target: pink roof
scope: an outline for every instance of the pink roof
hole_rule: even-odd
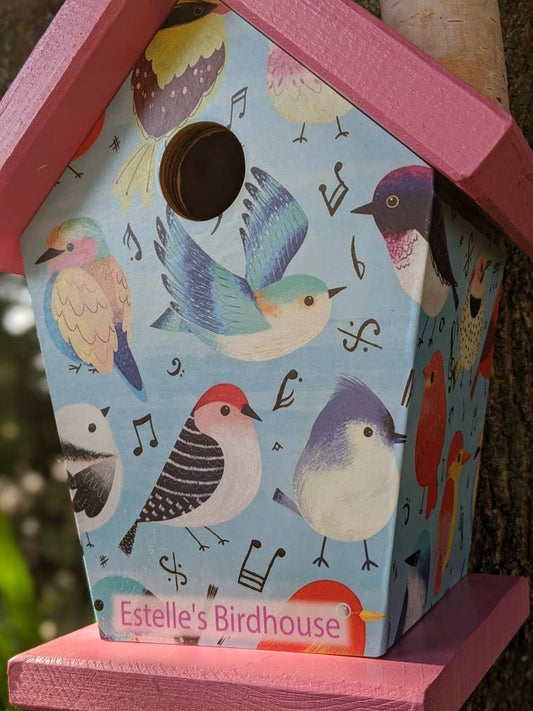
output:
[[[350,0],[223,0],[226,4],[360,108],[466,193],[519,246],[533,257],[533,153],[512,117],[459,80]],[[18,239],[91,128],[118,89],[137,58],[174,4],[174,0],[67,0],[0,104],[0,270],[23,273]]]

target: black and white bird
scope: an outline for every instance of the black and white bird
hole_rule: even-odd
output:
[[[109,520],[115,511],[122,488],[122,465],[110,426],[106,418],[109,408],[100,409],[88,404],[77,404],[64,407],[57,412],[56,419],[64,460],[80,538],[85,534],[87,547],[93,547],[89,537],[89,532],[102,526]]]
[[[261,456],[253,420],[260,420],[259,416],[253,411],[244,392],[232,384],[219,384],[208,389],[198,401],[174,445],[154,487],[136,520],[118,545],[127,556],[132,554],[138,524],[156,522],[185,528],[196,541],[202,551],[207,549],[191,531],[190,527],[203,526],[223,544],[228,542],[208,527],[235,517],[251,503],[259,488],[261,476]]]

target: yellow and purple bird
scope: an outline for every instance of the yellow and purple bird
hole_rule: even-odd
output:
[[[50,276],[46,288],[44,299],[45,322],[52,340],[60,351],[72,360],[87,364],[96,372],[107,375],[117,369],[128,384],[141,399],[145,399],[143,384],[137,365],[129,346],[132,314],[130,290],[125,275],[116,261],[109,252],[101,226],[90,218],[74,218],[62,223],[51,231],[47,238],[47,249],[35,263],[48,263]],[[70,368],[79,372],[81,364]]]
[[[391,171],[380,181],[375,190],[372,202],[352,210],[352,213],[372,215],[383,237],[401,287],[412,299],[420,305],[429,318],[433,318],[440,313],[451,289],[456,310],[459,302],[457,287],[449,255],[442,205],[439,199],[434,195],[433,170],[423,166],[406,166]]]
[[[341,127],[340,118],[355,107],[277,45],[270,44],[267,63],[267,93],[274,108],[283,118],[302,127],[300,135],[293,142],[303,143],[308,141],[305,135],[306,124],[322,124],[337,121],[338,132],[334,139],[350,135]]]
[[[308,229],[308,221],[301,207],[291,194],[270,175],[258,168],[252,168],[251,172],[257,183],[246,182],[245,187],[249,196],[244,201],[243,227],[240,232],[245,254],[246,268],[245,279],[230,271],[214,260],[191,238],[173,212],[167,209],[168,232],[158,217],[157,224],[159,242],[154,243],[157,256],[169,274],[162,274],[163,283],[172,298],[170,306],[151,326],[162,330],[189,332],[225,356],[243,361],[264,361],[284,356],[305,345],[319,335],[329,321],[331,310],[331,299],[346,287],[329,289],[322,280],[314,276],[297,274],[285,276],[285,271],[305,240]]]
[[[434,594],[438,596],[442,583],[442,577],[449,564],[452,551],[457,518],[458,490],[459,482],[463,466],[472,456],[464,450],[463,434],[457,430],[452,439],[448,451],[446,481],[439,517],[435,549],[435,573]]]
[[[226,61],[226,34],[222,15],[228,12],[227,8],[217,0],[179,0],[160,30],[136,63],[131,76],[134,110],[142,139],[141,143],[126,160],[113,185],[112,195],[120,196],[122,208],[126,209],[138,189],[144,204],[149,205],[153,190],[156,156],[158,145],[199,114],[216,92],[221,80]]]

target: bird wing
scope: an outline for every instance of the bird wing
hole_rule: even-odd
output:
[[[139,522],[166,521],[177,518],[195,510],[211,497],[220,483],[224,470],[224,457],[221,449],[216,441],[198,430],[191,416],[182,430],[138,519]]]
[[[173,307],[185,321],[199,328],[221,335],[238,335],[254,333],[271,328],[258,308],[249,285],[245,279],[236,275],[213,260],[188,234],[172,211],[167,209],[168,233],[159,217],[157,221],[157,230],[160,242],[154,242],[156,252],[159,259],[169,273],[161,276],[166,289],[174,299]]]
[[[94,518],[100,514],[108,499],[113,483],[116,467],[115,459],[111,457],[95,463],[73,475],[68,472],[70,489],[75,491],[73,498],[74,509],[76,513],[84,512],[88,518]]]
[[[124,273],[118,263],[113,257],[110,256],[105,258],[99,259],[84,268],[100,285],[105,285],[105,293],[108,298],[113,311],[113,316],[115,323],[121,323],[123,331],[127,334],[131,328],[132,311],[131,300],[131,295],[128,283]]]
[[[250,170],[259,187],[249,182],[244,185],[252,199],[244,198],[244,205],[248,212],[242,215],[245,227],[240,229],[240,233],[244,247],[246,262],[246,279],[254,291],[261,289],[281,279],[288,265],[303,243],[308,230],[307,218],[300,205],[284,187],[268,174],[256,167]]]
[[[435,196],[433,200],[432,216],[429,237],[429,243],[433,265],[442,282],[447,285],[453,288],[456,309],[458,304],[457,290],[457,282],[454,276],[450,260],[446,234],[442,205],[439,199]]]
[[[114,354],[118,346],[112,306],[110,300],[97,281],[89,272],[81,268],[68,268],[61,271],[56,279],[51,293],[50,304],[51,315],[56,322],[63,340],[71,345],[77,357],[84,362],[93,365],[99,373],[110,374],[113,368]]]

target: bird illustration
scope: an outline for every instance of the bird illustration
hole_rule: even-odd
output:
[[[500,286],[494,305],[479,363],[473,381],[470,392],[470,398],[473,399],[475,392],[480,373],[487,382],[490,378],[492,373],[492,367],[494,356],[494,351],[498,316],[501,299],[502,289]]]
[[[423,616],[427,606],[429,582],[431,563],[431,551],[429,533],[425,529],[420,535],[415,546],[415,551],[404,561],[407,565],[407,583],[398,626],[395,638],[395,642]]]
[[[167,209],[168,233],[159,217],[157,223],[159,242],[154,242],[157,256],[169,274],[162,274],[163,283],[173,300],[168,309],[151,325],[164,330],[190,332],[220,353],[231,358],[248,361],[262,361],[280,357],[292,352],[314,339],[327,324],[331,311],[331,299],[346,287],[330,289],[318,278],[306,275],[284,275],[289,264],[304,242],[308,227],[307,218],[291,194],[271,176],[258,168],[252,168],[252,173],[258,184],[246,183],[246,189],[250,197],[243,200],[247,211],[243,216],[244,227],[240,231],[246,262],[246,278],[241,278],[215,261],[189,236],[174,213]]]
[[[453,381],[455,385],[461,373],[461,385],[463,370],[469,370],[471,375],[471,371],[476,361],[481,343],[484,325],[485,307],[485,291],[486,281],[485,276],[491,261],[487,261],[484,255],[480,255],[475,264],[464,300],[459,327],[459,357],[455,365],[453,373]]]
[[[89,538],[89,532],[102,526],[114,515],[122,489],[123,473],[121,461],[113,435],[107,419],[108,407],[101,410],[89,404],[76,404],[63,407],[56,413],[56,420],[78,529],[81,539],[82,533],[86,535],[87,547],[94,547]]]
[[[340,118],[355,107],[278,46],[274,44],[270,44],[267,62],[267,91],[269,98],[275,109],[284,119],[302,126],[301,133],[293,142],[303,143],[308,141],[305,135],[306,124],[322,124],[331,122],[336,120],[338,129],[335,139],[348,136],[349,132],[342,129]]]
[[[108,375],[116,368],[139,397],[145,399],[142,380],[135,360],[129,346],[132,312],[130,291],[126,278],[119,265],[109,252],[101,226],[90,218],[75,218],[64,222],[50,232],[47,239],[48,248],[35,263],[49,262],[50,275],[44,297],[44,311],[46,324],[51,338],[60,351],[69,358],[91,366],[93,371]],[[79,372],[82,364],[69,368]]]
[[[295,617],[300,613],[306,621],[298,625],[299,639],[289,640],[281,635],[263,638],[256,649],[354,656],[364,656],[366,641],[366,623],[383,619],[384,615],[376,612],[365,610],[358,596],[349,588],[340,582],[325,579],[314,581],[302,587],[291,596],[277,617],[281,618],[286,614]],[[331,640],[312,641],[311,622],[308,615],[310,606],[316,606],[316,611],[327,617],[337,618],[341,627],[341,641],[337,644]],[[331,609],[331,615],[325,612]]]
[[[199,114],[216,92],[220,83],[226,61],[226,35],[222,15],[229,10],[217,0],[179,0],[160,30],[136,63],[131,76],[134,111],[143,142],[126,160],[113,184],[112,195],[121,197],[121,207],[126,209],[138,188],[144,204],[149,206],[153,189],[156,156],[158,145]]]
[[[192,532],[189,527],[202,526],[215,536],[222,545],[229,541],[220,537],[208,526],[227,521],[235,517],[249,505],[257,493],[261,477],[261,457],[253,420],[262,420],[251,407],[244,392],[233,384],[219,384],[208,389],[197,402],[179,435],[155,485],[135,522],[118,545],[127,556],[132,553],[139,523],[158,522],[185,528],[196,541],[202,551],[207,549]]]
[[[424,499],[427,488],[427,497],[425,513],[425,518],[429,519],[431,513],[437,504],[438,494],[438,472],[441,461],[445,440],[447,412],[445,375],[443,357],[441,351],[435,351],[428,365],[423,369],[424,387],[415,445],[415,470],[417,481],[423,490],[420,511],[422,513]]]
[[[463,466],[472,456],[464,450],[464,442],[462,433],[458,430],[452,438],[448,452],[446,481],[439,516],[435,549],[435,575],[434,594],[438,595],[441,587],[443,575],[448,566],[452,552],[457,516],[458,502],[457,498],[459,482]]]
[[[141,583],[129,577],[114,575],[102,578],[91,588],[91,595],[99,629],[100,635],[103,639],[118,641],[138,641],[139,634],[134,631],[128,630],[122,625],[117,624],[119,620],[116,614],[116,600],[146,597],[148,599],[157,600],[156,596],[146,587]]]
[[[401,287],[424,311],[430,319],[436,316],[441,312],[451,289],[456,309],[459,303],[457,288],[450,261],[442,205],[439,199],[434,195],[433,170],[422,166],[407,166],[391,171],[376,186],[372,202],[355,209],[352,213],[373,215],[376,224],[383,237]]]
[[[397,505],[399,485],[399,474],[393,450],[394,443],[405,443],[406,437],[396,432],[393,420],[388,410],[370,388],[356,378],[342,377],[336,390],[315,421],[309,439],[297,465],[293,480],[293,498],[300,514],[313,529],[324,537],[319,557],[312,562],[316,565],[330,567],[324,556],[327,538],[339,541],[351,542],[364,541],[365,561],[361,569],[366,570],[379,566],[369,558],[367,540],[383,529],[393,515]]]

